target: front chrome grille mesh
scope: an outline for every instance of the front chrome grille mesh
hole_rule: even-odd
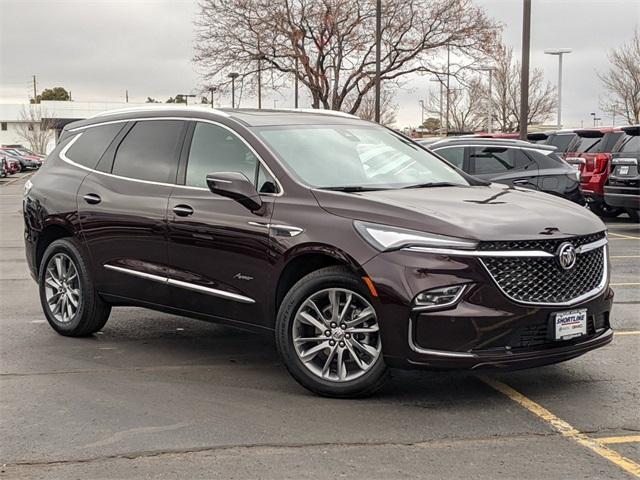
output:
[[[600,232],[594,234],[579,236],[567,239],[534,240],[502,241],[483,241],[478,245],[477,249],[481,251],[525,251],[529,250],[544,251],[550,253],[555,253],[560,245],[569,240],[576,248],[580,246],[598,241],[606,237],[604,232]]]
[[[602,282],[605,271],[605,260],[604,246],[591,251],[577,255],[575,266],[569,270],[565,270],[558,265],[557,257],[486,257],[481,260],[494,280],[500,288],[509,298],[523,303],[546,304],[560,304],[570,302],[591,292],[595,293]],[[576,242],[576,246],[581,244]]]

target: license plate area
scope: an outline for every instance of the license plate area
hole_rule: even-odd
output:
[[[623,166],[618,166],[617,165],[615,174],[618,175],[628,175],[629,173],[629,166],[627,165],[621,165]]]
[[[579,337],[587,334],[587,309],[581,309],[575,310],[554,313],[552,322],[554,335],[554,340],[561,341]]]

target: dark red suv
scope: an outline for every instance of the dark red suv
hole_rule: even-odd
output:
[[[334,397],[367,396],[383,384],[389,368],[526,368],[570,359],[611,342],[610,314],[612,309],[606,228],[590,211],[556,196],[512,186],[489,183],[470,176],[411,140],[376,124],[334,112],[323,113],[159,107],[112,112],[66,126],[56,149],[25,187],[24,208],[26,252],[31,273],[38,282],[43,312],[52,328],[65,337],[89,335],[103,328],[113,307],[135,305],[272,334],[284,364],[296,380],[313,392]]]
[[[580,188],[592,211],[601,217],[615,217],[623,211],[619,208],[606,204],[604,197],[604,187],[611,169],[611,160],[614,147],[624,134],[619,128],[597,128],[591,129],[576,130],[577,137],[571,143],[565,156],[565,160],[580,170]]]

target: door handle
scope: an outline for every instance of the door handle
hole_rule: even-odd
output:
[[[93,193],[89,193],[85,195],[84,194],[83,199],[89,204],[97,204],[101,202],[101,197],[97,194]]]
[[[525,179],[516,179],[518,180],[514,180],[513,183],[514,185],[518,185],[522,186],[527,185],[530,183],[529,180]]]
[[[193,208],[188,205],[180,204],[182,205],[177,205],[172,209],[174,213],[178,216],[184,217],[192,215],[194,212]]]

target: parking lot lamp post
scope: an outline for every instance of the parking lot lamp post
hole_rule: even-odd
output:
[[[214,107],[214,92],[218,89],[215,87],[211,87],[207,90],[209,90],[211,97],[211,98],[210,102],[212,110]]]
[[[493,121],[493,110],[492,87],[492,79],[494,68],[489,66],[485,66],[478,69],[478,70],[483,71],[487,71],[489,75],[488,96],[488,118],[487,129],[488,133],[492,133],[493,129],[492,125]]]
[[[440,89],[439,108],[439,126],[438,130],[441,134],[443,130],[443,105],[444,95],[443,93],[444,85],[442,81],[438,75],[436,78],[433,78],[429,80],[432,82],[438,82],[439,84]]]
[[[563,56],[565,54],[571,53],[573,51],[568,48],[561,48],[559,49],[550,49],[544,50],[545,54],[558,56],[558,84],[557,107],[557,127],[560,128],[562,127],[562,122],[561,118],[562,112],[562,78]]]
[[[419,100],[418,104],[419,103],[421,107],[421,127],[425,126],[424,125],[424,111],[425,109],[424,102],[423,100]]]
[[[530,49],[531,12],[531,0],[523,0],[523,16],[522,39],[522,50],[520,98],[519,139],[526,140],[527,136],[529,109],[529,71]]]
[[[231,78],[232,88],[232,109],[236,108],[235,107],[235,80],[239,75],[240,74],[236,72],[232,72],[228,74],[228,77]]]

